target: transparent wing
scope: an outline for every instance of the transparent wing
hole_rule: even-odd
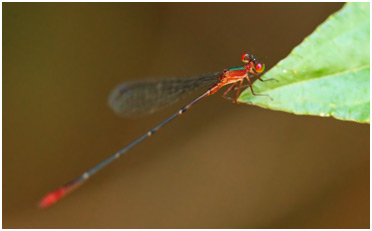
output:
[[[123,83],[115,88],[111,93],[109,97],[109,106],[119,115],[129,117],[145,115],[150,114],[157,111],[178,101],[178,100],[191,93],[200,87],[209,85],[210,86],[218,82],[218,78],[223,73],[219,72],[213,72],[196,77],[184,78],[172,78],[157,80],[148,80],[136,82]]]

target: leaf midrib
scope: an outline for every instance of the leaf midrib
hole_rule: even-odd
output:
[[[298,84],[306,82],[314,81],[319,79],[323,79],[333,77],[338,75],[342,75],[354,72],[357,72],[366,68],[368,68],[371,66],[369,65],[365,65],[358,68],[351,69],[341,72],[331,73],[333,74],[322,76],[316,77],[309,79],[301,81],[289,83],[289,84],[282,85],[274,88],[271,88],[266,91],[261,91],[264,92],[269,92],[273,90],[278,90],[276,89],[284,88],[289,86]]]

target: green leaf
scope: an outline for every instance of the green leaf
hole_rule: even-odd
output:
[[[266,108],[299,114],[325,116],[332,116],[337,119],[354,121],[364,123],[370,123],[370,12],[370,3],[347,3],[340,11],[332,15],[286,57],[264,75],[263,79],[275,78],[279,81],[255,82],[254,89],[256,93],[267,94],[271,97],[259,96],[253,96],[248,87],[240,96],[239,102],[253,104]]]

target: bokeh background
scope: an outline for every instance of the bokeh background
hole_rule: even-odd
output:
[[[199,74],[239,65],[242,52],[250,52],[266,64],[267,70],[283,58],[332,13],[340,9],[343,3],[85,3],[3,3],[3,228],[369,228],[369,125],[309,116],[300,116],[244,105],[237,105],[221,98],[222,91],[198,103],[189,111],[92,178],[83,186],[51,208],[43,210],[37,208],[37,201],[48,192],[70,180],[109,156],[138,137],[198,95],[202,90],[173,106],[147,117],[127,119],[116,116],[107,106],[107,97],[113,87],[123,81]]]

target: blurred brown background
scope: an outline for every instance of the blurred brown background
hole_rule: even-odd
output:
[[[300,116],[243,105],[236,105],[220,97],[221,92],[200,102],[184,115],[110,165],[69,196],[49,209],[39,210],[36,205],[41,197],[103,160],[141,135],[195,97],[198,93],[167,109],[148,117],[134,119],[118,118],[107,106],[107,97],[112,88],[123,81],[153,77],[184,76],[220,70],[241,64],[240,57],[243,52],[250,52],[266,64],[267,70],[283,58],[333,12],[341,8],[343,3],[168,3],[160,4],[140,3],[82,4],[60,3],[3,3],[3,228],[369,228],[369,125],[353,123],[327,118]]]

